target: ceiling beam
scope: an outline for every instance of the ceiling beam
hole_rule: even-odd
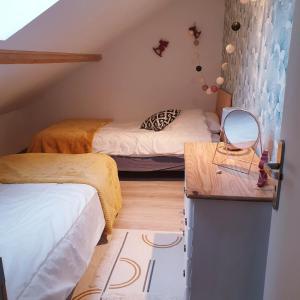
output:
[[[100,54],[70,53],[56,52],[34,51],[10,50],[0,50],[0,64],[37,64],[60,63],[69,63],[88,62],[92,62],[99,61],[103,58]]]

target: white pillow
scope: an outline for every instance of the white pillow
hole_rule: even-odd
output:
[[[183,131],[190,130],[190,128],[193,128],[198,125],[200,121],[204,122],[205,117],[202,110],[200,109],[186,109],[182,110],[179,116],[169,125],[163,130],[168,131]]]
[[[206,121],[209,131],[214,134],[219,134],[221,130],[221,127],[219,118],[217,114],[213,112],[205,112]]]

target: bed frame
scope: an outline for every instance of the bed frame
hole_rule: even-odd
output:
[[[118,166],[119,174],[123,177],[130,178],[129,173],[134,173],[133,178],[137,177],[143,173],[152,174],[157,177],[158,173],[164,174],[163,173],[167,172],[168,177],[172,178],[174,176],[169,176],[171,172],[172,173],[177,173],[181,178],[184,171],[184,160],[183,156],[167,156],[145,157],[136,157],[116,156],[112,156],[115,160]],[[226,91],[220,88],[218,94],[215,111],[221,121],[223,108],[232,106],[232,95]]]
[[[166,171],[171,172],[184,171],[184,160],[183,156],[166,156],[144,157],[137,157],[115,156],[111,157],[116,161],[118,168],[119,172],[164,172]]]

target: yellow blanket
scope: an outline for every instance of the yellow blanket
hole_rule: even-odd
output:
[[[68,154],[44,154],[46,153],[34,154],[23,154],[11,155],[0,157],[0,183],[12,184],[15,183],[63,183],[86,184],[92,186],[97,190],[101,203],[106,223],[106,232],[111,233],[116,216],[121,207],[122,203],[121,193],[116,164],[112,158],[104,154],[80,154],[76,155]]]
[[[89,120],[81,119],[83,120],[77,119],[79,120],[66,120],[53,125],[41,131],[35,135],[30,146],[29,147],[27,152],[36,153],[54,153],[77,154],[88,153],[92,152],[92,144],[94,135],[96,131],[112,121],[110,120],[95,120],[91,119]]]

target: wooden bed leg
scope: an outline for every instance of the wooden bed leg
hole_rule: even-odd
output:
[[[2,262],[2,258],[0,256],[0,300],[7,300],[7,295],[5,281],[4,271]]]
[[[98,240],[97,246],[100,245],[107,244],[109,240],[108,239],[108,234],[105,232],[103,232],[101,236],[99,242]]]

